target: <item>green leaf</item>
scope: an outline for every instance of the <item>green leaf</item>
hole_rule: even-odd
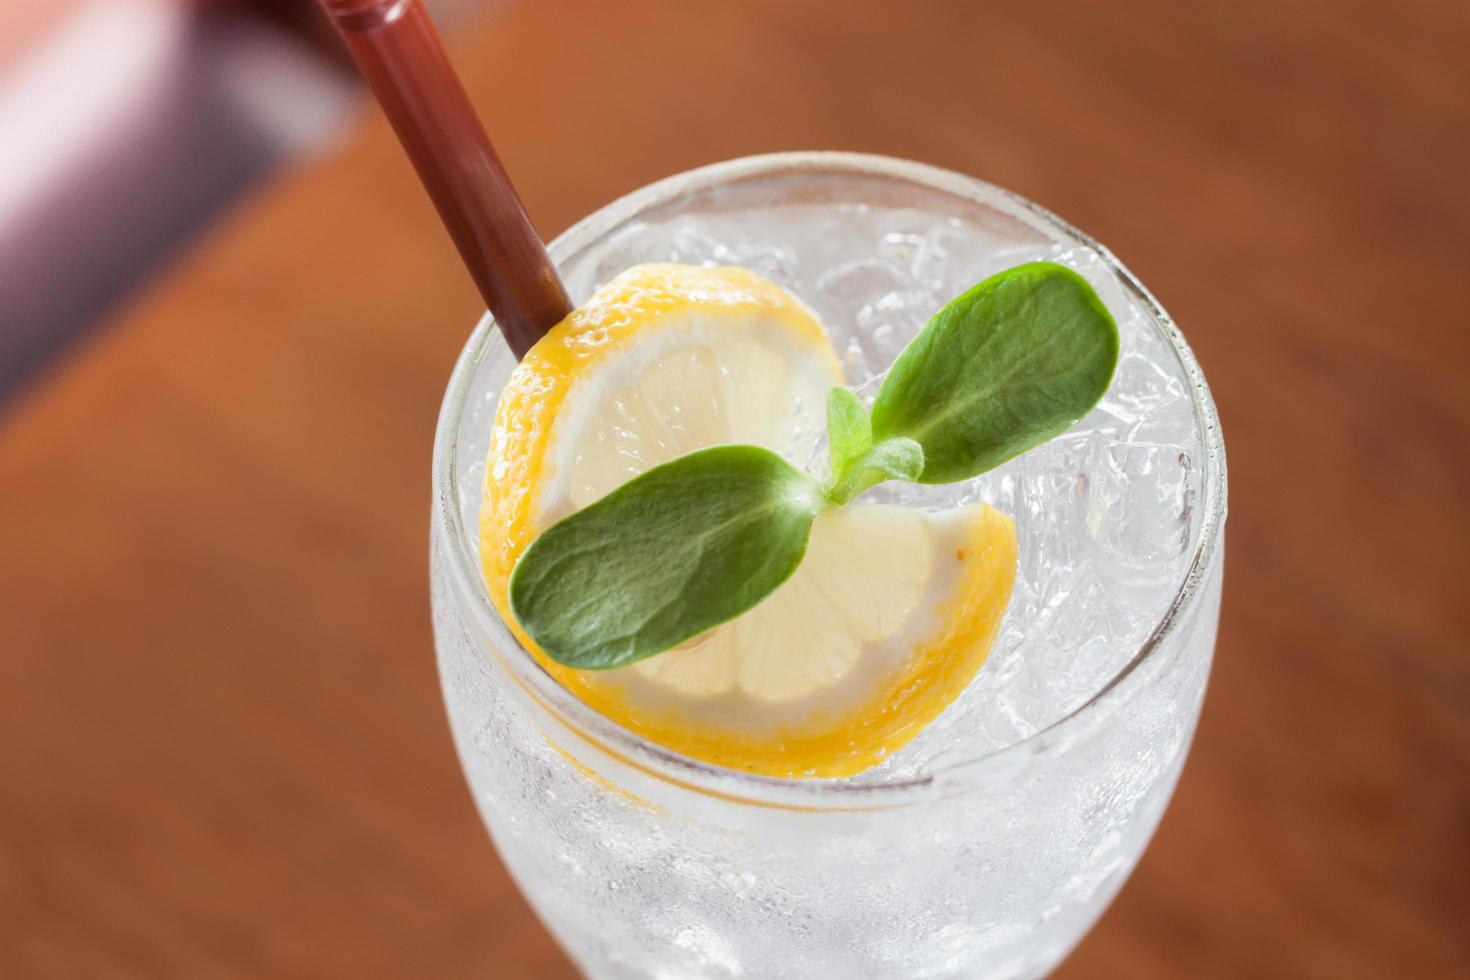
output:
[[[671,648],[749,610],[786,580],[802,561],[813,517],[827,504],[815,482],[770,451],[752,446],[720,446],[692,453],[648,471],[548,529],[523,554],[509,580],[509,599],[516,619],[547,655],[560,663],[582,669],[616,668]]]
[[[877,396],[871,414],[872,432],[877,441],[903,435],[921,444],[925,461],[920,483],[948,483],[970,478],[1060,434],[1091,410],[1109,386],[1116,365],[1119,343],[1115,321],[1090,285],[1076,272],[1054,263],[1035,262],[1007,270],[976,285],[941,309],[895,361]]]
[[[922,447],[916,440],[900,436],[885,439],[873,447],[861,460],[865,468],[877,471],[885,479],[913,482],[919,478],[925,466],[925,455]]]
[[[872,441],[871,427],[867,410],[858,397],[847,388],[836,386],[830,390],[827,402],[827,428],[831,472],[835,475],[844,471],[860,456],[870,448]]]

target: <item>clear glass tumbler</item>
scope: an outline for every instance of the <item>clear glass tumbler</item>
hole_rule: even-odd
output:
[[[784,284],[821,313],[860,393],[870,394],[886,365],[943,300],[990,273],[1035,257],[1070,263],[1090,279],[1118,318],[1123,343],[1118,375],[1105,401],[1069,434],[966,485],[882,490],[887,499],[934,507],[985,499],[1016,517],[1021,551],[1017,590],[996,648],[968,692],[922,735],[878,769],[848,780],[788,781],[724,770],[668,752],[605,720],[559,687],[514,640],[485,596],[476,537],[487,442],[498,393],[515,362],[487,317],[470,337],[449,384],[435,441],[431,568],[435,634],[449,719],[473,796],[507,866],[551,932],[590,978],[1009,978],[1043,976],[1074,946],[1136,865],[1170,797],[1198,719],[1215,639],[1220,597],[1226,490],[1224,449],[1209,391],[1187,344],[1159,305],[1104,248],[1042,209],[981,181],[900,160],[848,154],[800,153],[741,159],[680,175],[632,193],[583,220],[550,245],[575,301],[633,263],[670,260],[745,265]]]

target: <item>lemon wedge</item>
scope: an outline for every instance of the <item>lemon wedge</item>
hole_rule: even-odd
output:
[[[502,394],[492,435],[481,518],[481,555],[490,596],[520,641],[558,681],[610,720],[670,749],[720,766],[785,777],[842,777],[870,768],[914,737],[964,689],[985,659],[1009,599],[1015,576],[1016,540],[1011,519],[982,504],[932,514],[890,505],[852,505],[818,515],[800,568],[774,593],[748,612],[668,652],[610,671],[580,671],[550,661],[518,627],[508,608],[507,584],[516,560],[542,530],[649,468],[696,449],[723,443],[750,443],[773,449],[799,465],[808,459],[823,429],[826,391],[844,379],[825,332],[812,311],[775,285],[742,269],[659,264],[638,266],[615,278],[544,337],[517,367]]]

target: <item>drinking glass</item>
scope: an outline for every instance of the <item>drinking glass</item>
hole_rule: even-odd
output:
[[[1067,263],[1089,278],[1119,322],[1119,369],[1105,400],[1069,433],[970,482],[947,487],[881,486],[874,498],[933,508],[986,500],[1015,517],[1020,545],[1017,588],[989,661],[959,700],[910,744],[872,771],[845,780],[786,780],[721,769],[671,752],[605,720],[559,686],[514,640],[488,599],[479,568],[477,534],[487,443],[499,392],[515,363],[488,317],[472,333],[449,383],[434,447],[431,576],[435,634],[447,711],[470,790],[503,860],[546,926],[590,978],[1013,978],[1045,975],[1079,940],[1136,865],[1173,791],[1198,719],[1218,624],[1226,499],[1225,455],[1213,402],[1190,348],[1162,308],[1108,250],[1038,206],[972,178],[901,160],[849,154],[797,153],[739,159],[679,175],[634,192],[578,222],[549,247],[575,301],[626,267],[646,260],[745,265],[787,287],[820,314],[859,394],[868,397],[897,352],[947,299],[995,271],[1036,258]]]

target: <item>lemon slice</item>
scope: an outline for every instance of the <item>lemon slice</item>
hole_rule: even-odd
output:
[[[840,777],[867,769],[910,740],[962,691],[985,660],[1013,586],[1017,543],[1010,519],[983,504],[932,514],[894,506],[855,505],[823,513],[814,522],[805,559],[789,580],[749,612],[673,650],[612,671],[578,671],[547,659],[516,625],[507,605],[507,582],[518,557],[542,530],[651,467],[704,446],[740,442],[765,446],[802,465],[822,432],[826,391],[843,377],[824,330],[809,309],[775,285],[739,268],[711,269],[668,264],[636,266],[613,280],[544,337],[517,367],[501,396],[492,437],[481,518],[481,553],[489,594],[522,643],[561,683],[600,713],[654,742],[709,763],[770,775]]]

